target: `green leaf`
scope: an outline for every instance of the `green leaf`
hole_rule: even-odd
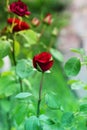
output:
[[[64,67],[65,72],[67,76],[76,76],[79,72],[81,68],[81,66],[80,59],[76,57],[73,57],[69,59],[66,63]]]
[[[85,82],[78,81],[74,83],[71,85],[72,90],[73,89],[77,89],[84,88],[86,89],[87,88],[87,84],[83,83]]]
[[[33,102],[30,101],[29,106],[28,104],[28,109],[29,113],[28,114],[29,116],[37,114],[36,113],[36,109],[33,103]]]
[[[17,75],[21,78],[25,78],[30,76],[33,72],[33,68],[30,61],[23,59],[19,61],[18,62],[16,66],[16,71]]]
[[[47,124],[51,125],[55,123],[54,121],[45,115],[40,115],[39,119],[40,119],[41,124],[44,124],[42,125]]]
[[[32,30],[28,30],[26,31],[21,31],[17,34],[20,34],[22,36],[22,40],[23,38],[25,42],[23,43],[27,43],[23,45],[27,47],[28,47],[37,43],[38,37],[37,33]]]
[[[18,94],[15,96],[15,98],[22,99],[26,98],[32,95],[31,93],[27,92],[22,92]]]
[[[18,55],[20,52],[20,45],[18,41],[14,41],[15,47],[15,56],[19,56]]]
[[[87,88],[87,84],[83,82],[80,80],[70,80],[69,79],[68,84],[71,85],[72,90],[73,89],[78,89],[82,88],[86,89]]]
[[[18,87],[19,87],[19,86],[18,82],[17,84],[15,79],[12,75],[10,76],[2,76],[0,79],[0,96],[1,98],[10,96],[16,92]]]
[[[87,56],[85,54],[83,57],[83,61],[80,63],[83,65],[87,65]]]
[[[52,92],[51,93],[47,93],[45,96],[45,101],[48,107],[52,109],[60,109],[60,103],[58,98],[56,94]]]
[[[24,120],[27,114],[27,108],[28,108],[27,104],[19,102],[21,103],[17,104],[16,104],[12,114],[13,114],[13,116],[17,124],[20,125]]]
[[[8,100],[0,100],[0,104],[2,108],[4,111],[5,112],[9,112],[10,110],[11,104],[9,103],[12,103]]]
[[[61,62],[65,61],[64,60],[63,55],[61,54],[62,53],[57,50],[53,48],[51,48],[50,51],[54,58]]]
[[[10,48],[10,43],[6,40],[4,40],[0,39],[0,59],[3,58],[9,54]]]
[[[73,127],[72,126],[71,130],[77,130],[77,128]]]
[[[60,124],[56,124],[52,125],[45,124],[43,127],[43,130],[65,130]]]
[[[26,120],[25,123],[25,130],[42,130],[40,123],[39,118],[36,117],[36,116],[32,116]]]
[[[87,116],[87,102],[82,102],[80,105],[80,112],[83,116]]]
[[[71,48],[71,51],[77,53],[81,54],[82,55],[86,54],[85,53],[84,49],[80,48]]]
[[[74,114],[71,112],[67,112],[62,115],[62,119],[61,120],[63,125],[66,126],[71,126],[74,120]]]

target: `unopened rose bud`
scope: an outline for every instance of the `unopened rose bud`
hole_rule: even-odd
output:
[[[33,24],[31,25],[38,26],[39,26],[40,22],[38,18],[34,17],[36,18],[33,18],[31,22]]]
[[[43,22],[49,25],[52,23],[52,16],[49,12],[49,14],[47,14],[43,20]]]

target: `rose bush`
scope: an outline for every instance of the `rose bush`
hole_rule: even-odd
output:
[[[14,13],[20,16],[30,15],[31,14],[29,10],[28,12],[27,5],[25,3],[20,0],[16,1],[18,2],[12,2],[9,7],[9,11]]]
[[[53,14],[53,8],[46,9],[46,7],[50,7],[50,1],[44,1],[45,0],[37,1],[39,0],[33,2],[39,3],[39,10],[35,9],[32,5],[34,3],[28,0],[25,0],[27,4],[29,4],[32,11],[32,15],[28,18],[29,17],[18,17],[20,16],[24,16],[29,13],[26,10],[27,5],[24,6],[23,2],[20,0],[11,0],[14,1],[18,1],[10,4],[10,12],[14,12],[9,14],[7,18],[7,26],[5,25],[3,30],[1,30],[0,45],[0,70],[4,66],[3,59],[7,56],[10,61],[10,65],[8,70],[0,72],[0,118],[4,120],[0,120],[0,130],[43,130],[82,130],[82,129],[86,130],[84,127],[79,129],[76,117],[78,113],[78,107],[75,107],[75,99],[73,95],[66,85],[65,77],[63,74],[63,68],[61,68],[61,62],[64,62],[61,52],[56,49],[55,43],[59,32],[65,24],[65,18],[60,15],[58,19],[56,15]],[[9,0],[6,0],[7,3],[3,2],[3,3],[8,4],[7,7],[8,10]],[[46,71],[51,69],[51,73],[45,73]],[[45,2],[49,2],[47,6],[47,4],[42,4]],[[75,69],[75,64],[78,64],[78,62],[75,62],[74,67]],[[13,13],[18,14],[18,16],[15,15]],[[39,71],[35,71],[36,68]],[[25,20],[26,20],[27,18],[27,24]],[[72,69],[69,70],[73,70],[73,66]],[[4,24],[6,23],[5,20]],[[51,2],[56,3],[52,1]],[[7,17],[7,11],[6,14]],[[42,13],[41,11],[42,8]],[[54,63],[55,60],[55,65]],[[7,61],[6,64],[7,66]]]
[[[48,70],[52,67],[53,63],[52,55],[50,53],[46,52],[42,52],[42,53],[35,55],[33,59],[33,66],[39,71],[40,71],[44,72]]]

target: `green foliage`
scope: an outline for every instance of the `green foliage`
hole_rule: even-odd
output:
[[[33,68],[31,64],[31,61],[23,59],[19,61],[18,62],[16,68],[16,72],[19,77],[21,78],[25,78],[30,76],[33,72]]]
[[[36,44],[38,39],[38,36],[36,32],[32,30],[27,30],[29,31],[22,31],[18,33],[18,37],[20,34],[20,38],[24,41],[24,46],[26,47],[30,47],[32,45]]]
[[[13,110],[12,115],[14,118],[17,124],[20,125],[23,121],[24,123],[25,118],[27,114],[27,110],[28,106],[26,103],[24,106],[24,103],[18,102],[20,103],[16,105],[18,106],[15,106]]]
[[[36,116],[32,116],[26,120],[25,123],[25,130],[30,130],[28,129],[33,130],[42,130],[40,123],[39,118],[36,117]]]
[[[48,93],[45,95],[45,101],[48,107],[52,109],[59,109],[60,107],[60,102],[57,100],[59,100],[56,94],[52,92]]]
[[[71,48],[71,51],[75,53],[77,53],[81,55],[84,55],[85,53],[85,51],[81,48]]]
[[[81,81],[82,80],[77,80],[73,79],[75,80],[72,79],[68,81],[68,84],[72,86],[71,87],[73,90],[82,88],[86,89],[87,88],[87,84]]]
[[[87,114],[87,102],[82,102],[80,105],[80,111],[81,115],[86,116]]]
[[[50,51],[54,58],[61,62],[63,62],[64,58],[63,60],[63,55],[61,54],[62,53],[57,50],[52,48],[51,47]]]
[[[0,40],[0,59],[3,58],[9,54],[10,50],[10,45],[9,41],[1,39]]]
[[[80,69],[84,64],[87,68],[87,57],[85,52],[82,48],[78,49],[73,49],[75,48],[71,49],[71,51],[72,51],[79,54],[81,58],[80,61],[77,57],[71,58],[65,63],[65,71],[68,76],[76,76],[80,70]],[[73,121],[75,127],[71,127],[79,130],[82,129],[86,130],[87,128],[86,121],[87,123],[86,119],[87,113],[87,96],[85,97],[80,99],[79,103],[78,101],[79,107],[76,113],[74,113],[74,120],[75,118],[74,123]],[[70,79],[68,82],[68,83],[72,89],[81,89],[79,88],[86,90],[87,88],[87,83],[86,83],[82,81],[80,80],[82,79]],[[74,69],[72,73],[72,68],[71,68],[71,72],[70,69],[70,67],[71,67],[73,67]],[[76,125],[75,123],[76,120]],[[76,60],[76,64],[75,62]]]
[[[27,92],[22,92],[18,94],[14,97],[16,98],[19,99],[24,99],[32,95],[31,93]]]
[[[15,49],[15,56],[18,56],[20,52],[20,43],[18,41],[14,41]]]
[[[13,75],[9,76],[2,76],[0,79],[0,98],[8,97],[12,95],[16,92],[18,87],[19,87],[19,83],[16,83],[16,81],[14,77],[11,76]]]
[[[81,66],[80,59],[76,57],[74,57],[70,58],[66,63],[65,66],[64,70],[65,68],[65,72],[67,76],[75,76],[79,73]]]
[[[73,122],[74,122],[74,114],[71,112],[65,112],[67,113],[63,113],[62,120],[62,124],[66,127],[71,127]]]

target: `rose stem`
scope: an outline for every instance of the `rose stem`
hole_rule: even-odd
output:
[[[37,105],[37,117],[39,117],[40,111],[40,106],[41,100],[42,90],[43,82],[44,72],[42,72],[42,75],[40,83],[39,92],[39,97]]]
[[[14,65],[16,66],[17,62],[16,64],[15,52],[15,47],[14,36],[13,37],[13,48],[12,53]],[[23,92],[23,89],[22,80],[19,76],[18,78],[19,78],[20,87],[20,91]],[[15,72],[16,72],[16,71],[15,70]]]

